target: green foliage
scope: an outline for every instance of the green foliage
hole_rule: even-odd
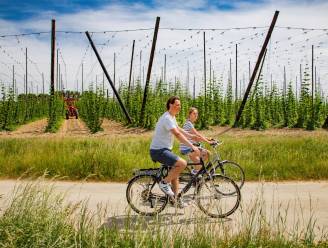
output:
[[[46,128],[46,132],[55,132],[59,129],[60,125],[63,120],[64,113],[65,111],[65,107],[63,99],[62,94],[61,92],[57,92],[54,96],[49,96],[49,100],[48,120],[48,124]]]
[[[85,122],[91,132],[92,133],[96,133],[96,132],[101,130],[102,118],[101,118],[104,114],[104,108],[107,104],[107,101],[105,100],[103,92],[101,92],[98,88],[96,92],[92,92],[92,91],[91,87],[90,90],[83,93],[77,104],[79,111],[80,116]]]
[[[24,124],[33,120],[42,118],[46,116],[48,112],[48,106],[47,104],[50,96],[41,94],[37,95],[33,94],[21,94],[17,96],[11,88],[7,89],[3,86],[5,85],[0,85],[1,89],[0,108],[0,130],[13,130],[17,126]]]
[[[213,77],[212,81],[208,83],[206,97],[204,96],[205,89],[201,86],[200,94],[193,99],[189,89],[185,89],[179,80],[173,82],[166,83],[162,81],[157,81],[154,87],[149,87],[144,121],[139,121],[140,113],[144,90],[139,81],[133,83],[129,92],[126,84],[121,83],[119,93],[133,121],[132,126],[138,126],[149,129],[153,129],[158,119],[166,110],[165,106],[167,99],[171,96],[176,95],[180,97],[182,106],[181,112],[176,118],[181,125],[185,121],[188,110],[191,106],[199,108],[199,118],[196,124],[196,128],[205,129],[212,125],[232,125],[234,122],[235,114],[241,103],[240,99],[234,100],[231,80],[229,80],[224,94],[222,77],[219,79]],[[328,113],[328,107],[327,100],[319,89],[316,93],[313,106],[310,91],[308,68],[307,66],[305,70],[299,99],[296,99],[295,94],[290,82],[285,97],[273,82],[271,89],[267,83],[261,78],[256,86],[252,89],[251,94],[246,103],[242,116],[238,126],[245,128],[250,128],[258,130],[262,130],[270,127],[291,127],[307,128],[311,127],[316,128],[322,126]],[[89,102],[83,99],[84,104],[80,106],[85,121],[98,128],[92,128],[93,132],[100,130],[99,124],[102,118],[109,118],[127,124],[127,120],[116,98],[111,96],[106,96],[99,90],[91,94],[90,92],[84,94],[84,99],[90,98]]]

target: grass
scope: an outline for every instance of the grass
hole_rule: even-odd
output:
[[[241,217],[241,223],[231,230],[230,225],[236,225],[236,220],[212,220],[199,216],[193,217],[193,223],[187,223],[180,225],[173,225],[175,217],[162,215],[150,218],[134,216],[127,212],[123,219],[115,216],[108,218],[106,207],[101,207],[95,212],[88,211],[87,202],[81,202],[72,204],[64,204],[64,195],[54,192],[54,186],[44,185],[40,180],[32,183],[22,184],[15,189],[7,207],[0,216],[0,247],[121,247],[280,247],[328,247],[327,233],[318,234],[314,233],[317,228],[315,221],[311,216],[303,225],[298,224],[288,229],[284,224],[286,220],[286,214],[278,208],[275,217],[276,221],[272,222],[265,216],[265,203],[258,199],[253,202],[246,210],[240,209]]]
[[[24,175],[42,175],[46,171],[51,176],[62,176],[72,180],[83,179],[87,177],[97,180],[126,181],[130,178],[134,169],[158,166],[151,161],[148,149],[151,140],[149,136],[111,136],[107,137],[93,137],[39,138],[6,138],[0,139],[0,178],[16,178]],[[246,175],[246,180],[257,180],[260,176],[267,180],[323,180],[328,179],[328,140],[326,135],[273,136],[259,134],[249,136],[223,136],[224,145],[220,147],[222,158],[238,162],[244,168]],[[177,153],[177,143],[174,148]]]

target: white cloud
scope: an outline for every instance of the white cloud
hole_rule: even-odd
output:
[[[48,12],[43,13],[30,19],[16,22],[0,20],[0,34],[17,33],[34,30],[49,31],[51,24],[51,17],[56,19],[57,30],[88,31],[96,31],[143,28],[153,28],[156,16],[161,16],[161,27],[191,28],[221,28],[263,26],[268,26],[276,9],[280,10],[277,26],[286,26],[316,28],[327,28],[328,18],[326,14],[328,10],[328,3],[321,1],[310,3],[306,1],[273,1],[255,5],[237,1],[234,5],[235,9],[229,10],[219,10],[211,7],[206,11],[196,10],[207,5],[206,0],[195,0],[193,1],[174,1],[158,2],[157,8],[150,8],[141,4],[122,5],[118,4],[111,4],[97,10],[84,10],[71,14]],[[272,73],[275,81],[281,84],[283,67],[286,66],[288,80],[294,79],[298,73],[299,64],[310,60],[310,48],[312,44],[321,46],[314,51],[319,57],[317,70],[321,77],[321,84],[328,81],[328,36],[322,31],[311,31],[306,34],[301,30],[288,30],[275,28],[264,71],[267,81]],[[167,78],[171,80],[176,76],[184,82],[186,78],[186,65],[189,60],[191,73],[190,78],[195,74],[197,82],[201,83],[203,73],[202,60],[202,32],[192,31],[173,31],[160,29],[158,39],[157,52],[153,69],[153,79],[160,76],[165,52],[168,60]],[[230,57],[234,65],[234,47],[236,42],[242,42],[239,46],[239,79],[248,78],[248,60],[254,65],[260,46],[263,42],[262,32],[266,34],[266,30],[251,30],[228,31],[221,35],[221,31],[206,31],[207,42],[208,63],[211,58],[217,76],[223,75],[226,80],[229,64]],[[104,50],[99,44],[107,41],[114,34],[94,34],[93,37],[109,70],[110,74],[113,78],[113,53],[117,52],[117,73],[116,78],[127,80],[132,41],[136,39],[136,56],[134,65],[135,77],[140,75],[139,52],[142,47],[142,65],[147,69],[150,48],[153,30],[139,32],[117,33]],[[0,45],[20,62],[24,63],[24,54],[20,48],[28,47],[30,58],[37,63],[37,67],[44,73],[48,82],[50,75],[50,35],[45,35],[19,38],[19,45],[16,38],[0,38]],[[75,88],[77,71],[80,80],[79,65],[88,42],[84,34],[66,34],[58,33],[57,37],[67,68],[67,83],[69,88]],[[96,74],[101,78],[101,71],[93,53],[89,48],[84,63],[85,81],[95,80]],[[40,86],[41,78],[34,64],[29,64],[29,71]],[[0,63],[0,69],[2,73],[11,75],[7,67]],[[6,56],[1,56],[0,61],[11,64],[12,60]],[[23,66],[17,65],[17,71],[20,75],[24,74]],[[7,77],[0,73],[0,79],[10,81]],[[21,88],[23,84],[22,79],[18,78]],[[60,60],[63,69],[63,62]],[[255,36],[258,31],[259,35]],[[308,37],[309,41],[305,42]]]

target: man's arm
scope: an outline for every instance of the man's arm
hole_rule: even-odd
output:
[[[191,134],[187,132],[182,128],[178,127],[179,130],[184,136],[196,141],[200,141],[198,139],[198,135],[192,134]]]
[[[199,154],[199,149],[192,144],[183,134],[184,133],[180,132],[180,128],[178,127],[171,129],[170,130],[177,139],[181,142],[188,146],[194,151]]]
[[[198,138],[198,141],[203,141],[209,143],[211,143],[211,140],[210,140],[201,134],[194,128],[193,128],[189,131]]]

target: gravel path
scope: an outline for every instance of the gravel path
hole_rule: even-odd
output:
[[[286,219],[287,228],[292,229],[297,226],[300,229],[304,228],[313,214],[317,227],[314,231],[319,235],[324,228],[328,232],[328,181],[314,182],[291,182],[265,183],[247,182],[242,190],[242,198],[241,205],[235,213],[225,220],[227,226],[233,229],[245,223],[250,218],[246,217],[254,209],[258,209],[261,205],[264,211],[263,213],[271,223],[275,223],[279,215]],[[130,210],[125,197],[126,183],[93,183],[67,182],[59,181],[55,183],[55,191],[66,193],[65,201],[76,203],[87,199],[89,210],[96,211],[100,204],[108,207],[107,219],[103,222],[110,224],[114,220],[123,223],[129,213],[132,217],[136,214]],[[165,225],[174,223],[175,224],[184,226],[197,223],[194,216],[201,216],[207,218],[208,223],[216,222],[219,220],[208,218],[199,211],[195,203],[186,196],[186,200],[189,206],[182,210],[167,206],[161,215],[167,217]],[[10,197],[11,192],[17,183],[15,180],[0,180],[0,209],[5,209],[8,197]],[[50,184],[50,182],[44,182],[44,184]]]

